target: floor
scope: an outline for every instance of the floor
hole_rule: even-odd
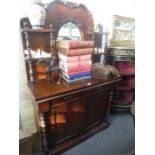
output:
[[[102,131],[85,141],[69,150],[63,153],[62,155],[134,155],[135,141],[135,133],[133,121],[132,117],[130,113],[124,112],[126,113],[119,113],[111,114],[110,116],[110,120],[111,124],[109,127]],[[40,152],[34,151],[33,155],[44,155]]]

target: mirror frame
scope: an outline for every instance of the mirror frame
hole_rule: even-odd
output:
[[[62,25],[68,22],[71,22],[76,24],[80,30],[81,40],[92,40],[92,33],[94,30],[94,22],[93,17],[89,10],[83,4],[79,4],[67,1],[60,1],[56,0],[49,3],[46,8],[46,14],[45,23],[45,27],[48,28],[49,28],[51,24],[52,26],[56,31],[56,39],[58,34],[58,33]]]

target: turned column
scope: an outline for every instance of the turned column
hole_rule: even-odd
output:
[[[26,44],[27,56],[26,61],[28,64],[28,78],[30,82],[34,82],[35,81],[33,67],[31,59],[32,59],[30,48],[29,35],[27,31],[25,29],[24,32],[23,31],[25,38]],[[27,27],[27,23],[24,23],[24,29],[28,28]]]
[[[56,53],[56,47],[55,34],[52,30],[50,33],[50,48],[51,56],[51,60],[53,67],[52,65],[49,71],[50,72],[51,72],[51,75],[53,81],[54,79],[54,75],[55,77],[54,73],[56,65],[57,58]],[[52,29],[52,25],[50,25],[51,31]],[[48,75],[50,78],[50,74],[49,72]]]
[[[48,131],[47,131],[49,119],[48,116],[49,118],[49,113],[45,112],[43,112],[39,114],[40,122],[40,131],[42,144],[43,152],[46,154],[48,154],[49,150],[48,133]]]

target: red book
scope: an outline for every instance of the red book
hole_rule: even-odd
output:
[[[80,61],[87,60],[91,60],[92,58],[92,54],[88,54],[86,55],[80,55]]]
[[[58,47],[61,48],[69,49],[82,48],[93,48],[94,46],[94,42],[92,41],[85,41],[71,40],[63,40],[58,42]]]
[[[61,72],[64,74],[62,75],[69,76],[73,75],[87,72],[91,72],[91,68],[85,69],[86,68],[82,69],[79,71],[80,70],[75,71],[71,71],[67,72],[69,71],[65,71]]]
[[[91,66],[82,67],[68,68],[63,68],[62,66],[58,66],[61,68],[62,72],[64,72],[64,73],[69,75],[70,74],[78,73],[82,72],[89,71],[91,70]]]
[[[61,60],[65,62],[73,62],[77,61],[90,60],[92,59],[92,54],[83,55],[75,56],[67,56],[63,54],[59,53],[59,58],[60,62]]]
[[[93,48],[85,48],[75,49],[71,49],[59,48],[58,51],[59,53],[67,56],[75,56],[86,55],[94,53],[93,52]]]
[[[69,56],[69,57],[60,53],[59,54],[59,61],[69,62],[73,62],[78,61],[80,60],[80,56]]]
[[[71,69],[78,68],[80,66],[80,62],[79,61],[71,62],[65,62],[61,60],[59,62],[59,66],[62,68],[67,69]]]
[[[92,61],[90,60],[77,61],[73,62],[66,62],[61,60],[59,61],[59,65],[61,68],[68,69],[73,69],[78,68],[81,67],[79,68],[87,67],[92,65]]]
[[[79,66],[79,67],[83,67],[90,66],[92,65],[92,61],[90,60],[82,60],[84,61],[80,61]]]

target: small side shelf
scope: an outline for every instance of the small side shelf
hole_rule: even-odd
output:
[[[35,62],[41,60],[47,60],[52,58],[50,57],[45,58],[47,57],[43,58],[25,58],[25,61],[34,61]]]
[[[55,36],[56,30],[49,26],[49,28],[37,29],[32,29],[28,23],[29,22],[24,22],[20,25],[22,26],[21,29],[23,44],[23,49],[25,60],[26,69],[27,77],[28,81],[33,82],[41,78],[48,76],[43,73],[45,75],[41,75],[42,73],[36,71],[36,68],[41,68],[41,64],[45,63],[46,65],[47,66],[49,65],[49,61],[47,60],[53,61],[55,60],[49,60],[53,57],[52,56],[48,56],[51,54],[50,53],[55,55],[56,57],[56,51]],[[37,52],[35,51],[39,51],[44,52],[49,54],[49,55],[45,55],[40,57],[36,56],[37,57],[33,56],[34,55],[32,54]],[[48,67],[44,67],[46,69],[50,70],[49,69]],[[25,54],[25,50],[27,51]],[[55,62],[53,63],[55,63],[54,65],[57,63]],[[53,71],[48,71],[51,72]],[[49,74],[48,72],[47,74]],[[33,53],[32,52],[33,50]]]

